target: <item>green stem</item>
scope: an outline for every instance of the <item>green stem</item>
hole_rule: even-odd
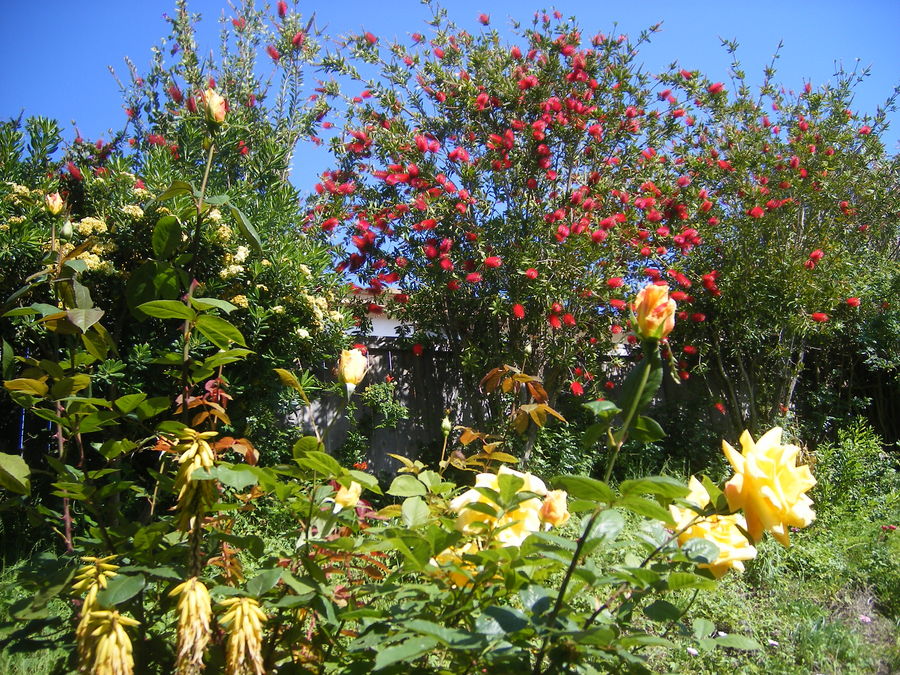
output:
[[[202,180],[198,199],[196,204],[197,210],[197,217],[193,239],[191,247],[191,256],[189,271],[191,275],[196,263],[199,250],[202,229],[203,215],[203,205],[213,158],[215,150],[215,146],[214,141],[210,140],[209,150]]]
[[[649,340],[645,345],[652,346],[652,350],[644,348],[647,356],[641,364],[642,372],[639,386],[629,406],[613,450],[604,475],[603,482],[609,482],[615,462],[627,436],[627,432],[636,414],[651,372],[658,359],[657,345],[655,341],[651,344]]]

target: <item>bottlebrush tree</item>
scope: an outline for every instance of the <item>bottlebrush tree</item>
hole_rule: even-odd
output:
[[[506,46],[489,27],[474,35],[458,29],[437,9],[431,39],[413,33],[410,44],[386,44],[370,33],[349,38],[349,56],[333,55],[324,64],[345,84],[350,77],[359,89],[347,105],[343,134],[331,142],[336,165],[321,175],[307,227],[325,231],[338,246],[340,267],[376,296],[362,311],[385,310],[414,327],[410,345],[445,343],[465,374],[476,376],[503,362],[514,363],[542,377],[552,400],[563,387],[578,396],[604,390],[593,377],[629,318],[625,299],[649,281],[680,281],[680,269],[715,224],[716,201],[689,174],[685,153],[692,150],[693,96],[676,102],[635,65],[636,46],[648,38],[649,30],[636,43],[623,36],[583,36],[575,21],[538,13],[529,28],[518,28],[519,42]]]

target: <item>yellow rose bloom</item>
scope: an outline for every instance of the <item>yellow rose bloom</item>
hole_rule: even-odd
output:
[[[754,558],[757,552],[737,527],[747,529],[745,518],[739,514],[727,515],[714,515],[703,518],[691,524],[698,513],[689,508],[681,508],[672,504],[670,511],[676,523],[676,530],[687,529],[678,536],[679,545],[683,545],[692,539],[701,538],[714,543],[719,549],[718,557],[711,563],[699,564],[700,568],[708,568],[717,579],[722,577],[728,570],[733,569],[743,572],[744,568],[743,561]],[[685,499],[701,508],[707,507],[710,498],[702,483],[692,476],[689,482],[690,493]]]
[[[476,572],[475,567],[472,563],[463,559],[463,555],[472,555],[478,553],[479,549],[475,540],[459,547],[451,547],[441,552],[429,561],[431,565],[441,568],[441,574],[445,575],[454,586],[461,588],[471,584],[471,579],[466,571]]]
[[[344,384],[347,388],[348,396],[352,394],[356,387],[363,379],[368,369],[368,363],[365,355],[358,349],[352,349],[350,350],[342,350],[338,366],[338,374],[340,382]]]
[[[742,455],[723,440],[723,451],[736,473],[725,485],[725,493],[731,510],[743,510],[747,523],[747,530],[754,542],[759,541],[764,531],[769,531],[785,546],[790,546],[789,527],[807,527],[815,518],[810,498],[804,494],[816,484],[808,465],[796,466],[799,449],[796,445],[781,445],[782,429],[777,427],[770,430],[755,442],[749,433],[745,430],[740,439],[743,450]]]
[[[641,339],[649,339],[662,340],[673,330],[676,307],[676,302],[668,298],[669,288],[665,285],[650,284],[646,286],[638,293],[634,307],[636,318],[636,332]]]
[[[340,486],[334,498],[336,512],[344,508],[354,508],[357,504],[361,495],[362,487],[359,483],[352,481],[349,487]]]
[[[45,196],[45,204],[48,211],[53,215],[57,215],[62,211],[64,204],[59,192],[55,192]]]
[[[225,99],[212,88],[207,88],[201,95],[205,113],[208,121],[212,124],[217,126],[222,124],[225,119],[227,108]]]
[[[480,503],[485,504],[500,512],[500,507],[489,498],[475,489],[470,489],[450,501],[450,509],[458,513],[456,524],[458,530],[467,534],[483,534],[489,530],[494,530],[494,539],[501,547],[518,546],[532,533],[540,530],[542,523],[540,514],[542,505],[540,498],[531,498],[519,503],[515,508],[498,517],[469,508],[469,504]],[[499,491],[499,475],[510,474],[522,478],[524,483],[520,490],[534,493],[542,497],[547,495],[546,485],[539,478],[527,473],[521,473],[502,465],[498,474],[490,473],[477,474],[475,488],[488,488]]]

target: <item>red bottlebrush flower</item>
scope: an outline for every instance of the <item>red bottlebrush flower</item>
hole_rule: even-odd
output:
[[[525,309],[523,305],[517,303],[512,306],[512,313],[515,318],[522,320],[525,316]]]
[[[502,264],[502,259],[498,256],[490,256],[484,260],[485,267],[490,268],[499,268]]]
[[[584,389],[581,383],[573,380],[570,384],[570,389],[572,394],[576,396],[582,396],[584,393]]]
[[[563,309],[562,305],[559,303],[553,303],[551,307],[551,311],[556,314],[562,313]]]
[[[698,352],[697,348],[691,345],[685,345],[683,348],[683,352],[688,355],[694,355],[698,353]]]
[[[424,352],[424,346],[419,343],[417,343],[412,346],[411,350],[413,354],[418,357],[422,356]]]
[[[482,13],[478,16],[478,18],[479,22],[483,25],[487,25],[489,24],[490,18],[488,14]]]
[[[669,295],[670,298],[677,301],[677,302],[681,302],[688,301],[689,295],[682,291],[672,291]]]
[[[465,280],[470,283],[478,283],[482,281],[482,274],[475,272],[473,272],[466,275]]]
[[[513,46],[510,51],[510,56],[515,59],[519,61],[522,57],[521,49],[517,46]]]
[[[459,290],[460,286],[460,282],[459,281],[454,279],[448,282],[447,285],[448,290],[452,291],[456,291]]]
[[[368,349],[364,344],[360,343],[356,343],[350,348],[353,349],[358,349],[364,356],[367,355]]]
[[[869,125],[863,125],[859,130],[859,134],[862,135],[868,135],[871,133],[872,129]]]
[[[246,24],[246,19],[243,17],[239,17],[237,18],[233,18],[232,21],[233,26],[236,30],[241,31],[245,28]]]
[[[813,270],[816,266],[816,265],[815,261],[811,260],[806,260],[804,263],[804,267],[809,270]]]
[[[819,261],[825,256],[824,252],[820,249],[816,249],[809,254],[809,259],[815,262]]]
[[[829,321],[829,316],[825,313],[821,312],[811,313],[810,317],[814,322],[823,323]]]
[[[688,380],[690,377],[690,373],[686,371],[683,370],[678,372],[678,375],[681,380],[684,381]]]
[[[562,319],[564,324],[568,326],[576,326],[576,320],[574,316],[570,313],[566,313]]]
[[[698,323],[703,322],[706,320],[706,315],[702,313],[693,313],[690,317],[691,321],[696,322]]]
[[[747,211],[747,214],[756,219],[760,218],[764,215],[765,211],[761,206],[755,206]]]
[[[552,328],[556,330],[560,329],[562,325],[559,316],[555,314],[550,314],[547,319],[549,324]]]
[[[724,84],[720,82],[712,84],[706,90],[711,94],[718,94],[724,91]]]
[[[624,286],[624,280],[620,277],[613,277],[609,279],[608,278],[607,283],[608,287],[612,289],[619,288]]]
[[[722,402],[717,402],[714,406],[716,410],[720,413],[724,415],[727,411],[725,406]]]
[[[685,69],[680,70],[680,75],[685,79],[690,79],[694,76],[692,72]]]
[[[241,155],[247,155],[249,152],[249,148],[245,143],[244,141],[240,140],[238,142],[238,150]]]
[[[614,334],[619,334],[623,332],[623,330],[622,326],[617,325],[613,325],[612,327],[611,325],[611,332]]]
[[[687,187],[691,182],[690,177],[686,176],[680,176],[676,182],[679,187]]]
[[[618,310],[623,310],[627,307],[627,303],[623,300],[619,299],[611,299],[609,302],[610,306]]]
[[[366,32],[364,35],[365,40],[370,44],[373,44],[377,43],[378,39],[374,34],[370,32]]]
[[[281,19],[285,18],[288,9],[287,4],[284,0],[279,0],[277,7],[278,14]]]
[[[860,299],[857,297],[850,297],[846,299],[846,303],[850,306],[855,308],[860,306]]]
[[[298,31],[293,37],[291,41],[293,46],[298,49],[302,48],[305,41],[305,33],[302,31]]]
[[[281,56],[277,49],[272,45],[267,45],[266,50],[267,54],[271,57],[273,61],[278,62]]]
[[[533,268],[529,268],[523,273],[527,278],[533,280],[538,278],[539,274],[537,270]]]
[[[615,383],[609,380],[604,383],[604,388],[609,391],[610,391],[615,388]]]
[[[172,100],[177,104],[181,104],[183,100],[183,95],[178,86],[173,83],[167,90]]]

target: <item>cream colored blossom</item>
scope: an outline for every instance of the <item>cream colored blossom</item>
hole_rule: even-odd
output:
[[[107,232],[107,225],[103,220],[93,217],[86,217],[73,224],[75,231],[84,236],[89,236],[93,234],[98,234]]]
[[[231,303],[237,306],[245,309],[249,307],[249,303],[248,299],[245,295],[241,294],[235,296],[231,298]]]
[[[307,329],[303,328],[299,328],[296,330],[296,334],[302,339],[306,339],[310,338],[310,333]]]
[[[237,250],[233,257],[234,262],[238,263],[242,263],[246,261],[249,255],[249,251],[248,247],[242,245],[238,246]]]
[[[311,277],[312,275],[310,268],[305,264],[298,264],[298,269],[304,277]]]
[[[723,440],[723,451],[736,474],[725,484],[725,493],[731,510],[743,510],[747,523],[747,530],[754,542],[759,541],[764,531],[769,531],[785,546],[790,546],[789,527],[804,528],[815,519],[811,499],[804,493],[811,489],[816,483],[808,465],[796,466],[800,447],[781,444],[782,429],[777,427],[767,432],[756,443],[748,431],[744,431],[740,439],[744,453],[739,453]]]
[[[755,557],[757,552],[737,527],[748,528],[745,519],[741,514],[725,515],[712,515],[697,519],[697,512],[689,508],[681,508],[672,504],[670,511],[676,523],[676,530],[684,529],[677,539],[682,546],[692,539],[701,538],[714,543],[720,552],[713,563],[703,563],[698,567],[710,569],[716,578],[720,578],[731,568],[742,572],[744,568],[743,561],[749,560]],[[703,509],[709,504],[709,496],[702,483],[692,476],[689,482],[690,493],[685,499]]]
[[[211,222],[218,223],[222,221],[223,217],[221,212],[218,208],[213,208],[207,213],[207,217]]]
[[[501,514],[501,507],[491,499],[474,488],[463,493],[452,500],[449,505],[450,509],[458,514],[456,522],[457,529],[466,534],[485,534],[493,530],[493,540],[501,546],[520,546],[529,535],[540,530],[542,523],[540,515],[542,503],[540,497],[547,496],[547,489],[543,481],[529,473],[520,473],[503,465],[497,474],[491,473],[477,474],[475,488],[489,488],[499,492],[499,476],[504,474],[517,476],[525,481],[520,490],[535,493],[538,497],[529,498],[519,503],[512,509]],[[491,515],[469,507],[475,503],[484,504],[494,509],[500,515]]]
[[[144,216],[144,210],[140,206],[132,204],[122,206],[122,211],[125,215],[134,220],[141,220]]]
[[[219,276],[224,279],[229,278],[240,275],[244,271],[244,267],[236,264],[232,264],[225,267],[219,272]]]
[[[216,228],[216,238],[217,238],[225,242],[229,241],[233,238],[234,234],[230,226],[226,224],[222,223]]]

